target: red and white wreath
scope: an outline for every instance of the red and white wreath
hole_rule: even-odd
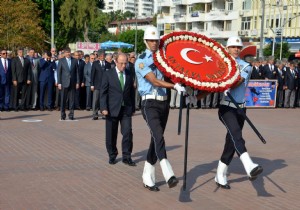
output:
[[[217,42],[203,35],[186,31],[182,31],[178,32],[173,32],[162,37],[160,42],[159,49],[153,56],[155,64],[159,70],[163,72],[165,76],[169,77],[174,83],[178,82],[197,89],[212,92],[222,92],[236,83],[240,78],[240,76],[237,64],[233,57],[229,55],[225,48]]]

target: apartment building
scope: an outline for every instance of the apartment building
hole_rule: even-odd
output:
[[[157,0],[104,0],[104,4],[105,4],[103,12],[108,12],[115,11],[119,10],[123,12],[129,11],[137,15],[138,18],[146,18],[151,17],[157,12],[156,8]]]
[[[291,51],[295,52],[299,50],[300,46],[300,0],[162,0],[157,3],[158,8],[157,25],[161,34],[166,34],[173,31],[184,30],[197,32],[224,43],[227,38],[233,35],[237,35],[241,36],[244,42],[250,42],[259,46],[261,31],[261,23],[263,11],[262,6],[262,1],[266,2],[265,3],[263,31],[264,41],[264,45],[273,41],[280,42],[281,40],[286,41],[291,45]]]

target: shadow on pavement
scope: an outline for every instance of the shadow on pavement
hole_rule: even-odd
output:
[[[187,172],[187,176],[186,191],[181,188],[179,199],[180,202],[192,202],[190,194],[198,188],[210,182],[215,182],[214,179],[215,174],[218,163],[218,160],[207,164],[198,165]],[[257,193],[257,196],[264,197],[274,197],[274,195],[268,193],[264,183],[266,180],[269,181],[278,188],[281,192],[286,193],[286,191],[275,181],[271,179],[268,175],[272,174],[275,171],[281,169],[287,166],[284,160],[280,159],[270,160],[262,158],[252,157],[253,162],[260,164],[264,170],[261,176],[258,177],[255,181],[251,182],[252,185],[255,189]],[[228,170],[229,174],[228,175],[228,183],[240,182],[244,181],[248,181],[248,176],[247,178],[246,173],[242,164],[238,157],[235,157],[231,163]],[[212,173],[212,178],[209,179],[197,186],[194,186],[198,177],[208,174],[208,173]],[[236,179],[230,180],[230,173],[243,175],[243,177]],[[215,193],[219,189],[224,190],[216,187],[214,191]],[[180,178],[183,179],[183,177]]]
[[[3,117],[2,115],[1,120],[6,120],[21,119],[34,117],[43,116],[50,115],[48,114],[37,114],[35,115],[22,115],[11,117],[3,118]]]

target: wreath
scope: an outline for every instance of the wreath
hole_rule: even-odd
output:
[[[201,34],[185,31],[181,31],[179,32],[173,32],[166,35],[161,38],[158,51],[156,51],[153,55],[154,62],[158,69],[163,72],[164,75],[169,78],[175,83],[181,83],[196,89],[212,92],[222,92],[234,85],[240,78],[240,75],[237,63],[233,57],[229,55],[225,48],[220,44],[214,40],[207,37]]]

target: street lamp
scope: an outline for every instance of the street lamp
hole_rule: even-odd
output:
[[[261,0],[262,11],[261,26],[260,41],[259,57],[263,57],[263,43],[264,35],[263,37],[264,31],[264,26],[265,10],[265,0]]]
[[[135,8],[135,47],[134,52],[135,50],[135,56],[137,56],[137,9],[136,0],[134,2],[135,6],[134,4]]]
[[[51,0],[51,48],[54,48],[55,47],[54,42],[54,0]]]

